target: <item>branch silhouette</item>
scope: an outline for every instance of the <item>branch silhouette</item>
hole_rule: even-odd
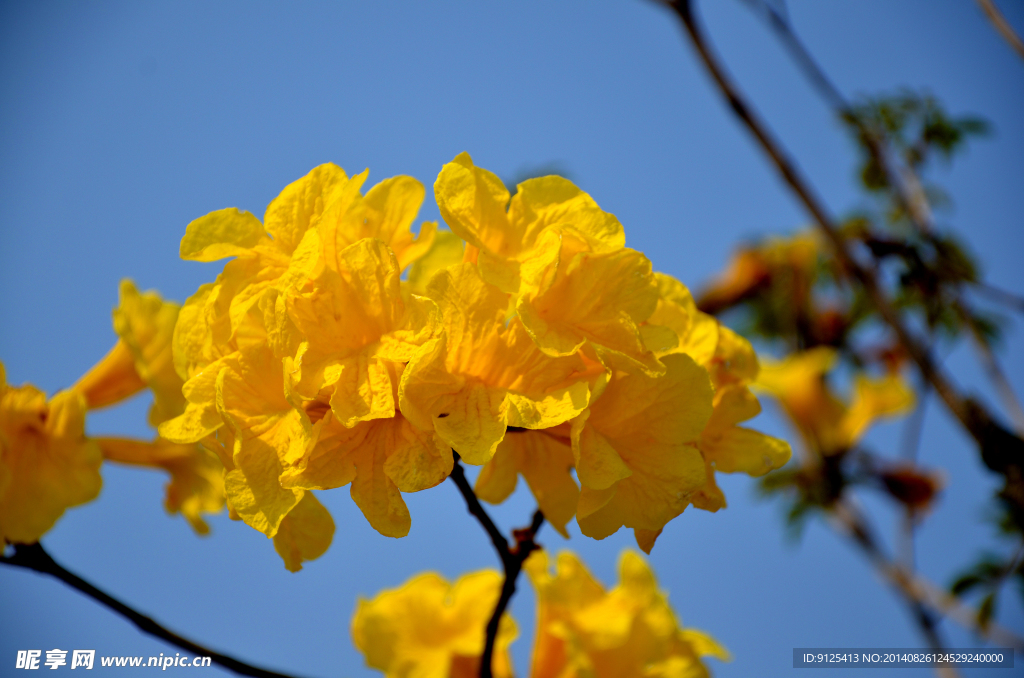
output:
[[[0,563],[28,569],[55,577],[129,620],[142,632],[156,637],[197,656],[210,657],[212,662],[237,674],[259,678],[295,678],[288,675],[256,667],[224,654],[219,653],[191,641],[173,632],[64,568],[48,554],[40,543],[28,544],[13,544],[13,554],[0,556]]]
[[[458,453],[453,451],[454,463],[450,478],[456,485],[466,502],[468,511],[481,523],[495,547],[503,566],[504,578],[501,593],[486,627],[485,647],[480,662],[480,678],[492,678],[493,653],[501,619],[516,589],[516,583],[524,562],[532,552],[541,548],[534,540],[544,521],[544,515],[539,509],[535,510],[529,527],[512,530],[515,546],[510,547],[508,542],[494,523],[481,504],[465,475]]]

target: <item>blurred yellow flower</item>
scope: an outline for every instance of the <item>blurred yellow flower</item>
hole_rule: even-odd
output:
[[[826,382],[826,376],[835,366],[838,357],[834,350],[822,346],[806,351],[790,355],[780,362],[766,361],[756,382],[757,386],[777,399],[812,451],[825,455],[844,452],[857,443],[872,423],[878,418],[901,415],[911,410],[915,402],[914,393],[897,373],[891,373],[881,378],[873,378],[862,375],[856,375],[851,401],[849,405],[835,395]]]
[[[530,678],[634,678],[644,676],[661,676],[667,678],[703,678],[711,675],[701,658],[709,655],[728,661],[729,654],[710,637],[696,630],[681,628],[665,594],[659,591],[654,574],[642,557],[631,551],[624,551],[619,560],[619,584],[609,591],[594,579],[577,556],[566,551],[558,555],[554,573],[550,571],[549,556],[542,550],[531,555],[524,567],[538,595],[538,618]]]
[[[7,385],[4,366],[0,362],[0,540],[11,543],[35,543],[54,525],[67,508],[91,501],[99,494],[102,482],[99,471],[102,458],[98,445],[85,436],[86,399],[74,389],[59,392],[48,400],[43,392],[28,384],[19,387]]]
[[[477,678],[485,639],[485,628],[500,594],[503,577],[494,571],[485,570],[461,576],[453,586],[435,573],[419,574],[399,588],[382,592],[370,601],[360,599],[352,623],[352,634],[355,646],[364,654],[367,666],[380,670],[389,678]],[[496,678],[509,678],[513,675],[508,647],[518,634],[513,620],[506,613],[501,620],[495,644],[493,674]]]

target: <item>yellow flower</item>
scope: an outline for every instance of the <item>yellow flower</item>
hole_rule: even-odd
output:
[[[87,438],[84,431],[86,407],[85,398],[74,389],[60,392],[48,400],[43,392],[28,384],[18,387],[7,385],[4,366],[0,362],[0,538],[7,543],[35,543],[53,526],[67,508],[91,501],[99,494],[102,482],[99,473],[101,454],[95,442]]]
[[[658,307],[650,322],[670,327],[678,337],[678,344],[661,355],[684,352],[708,370],[714,388],[713,413],[701,435],[698,445],[706,464],[706,485],[693,494],[691,501],[695,507],[715,512],[726,505],[725,497],[715,482],[714,472],[742,472],[752,476],[760,476],[787,463],[791,455],[790,445],[784,441],[738,425],[760,414],[760,404],[748,387],[758,375],[759,367],[757,356],[749,342],[728,328],[720,325],[713,317],[698,310],[689,291],[682,283],[667,275],[657,274],[660,295]],[[653,544],[656,533],[639,545],[647,552]]]
[[[539,551],[531,555],[524,567],[538,595],[538,622],[530,678],[629,678],[651,676],[704,678],[711,675],[701,658],[709,655],[728,661],[729,654],[710,637],[698,631],[681,627],[664,594],[658,590],[654,574],[640,555],[630,551],[624,551],[619,560],[619,584],[609,592],[593,578],[579,559],[570,552],[559,553],[555,571],[551,574],[547,553]]]
[[[435,573],[421,574],[405,583],[402,587],[382,592],[371,601],[359,600],[352,622],[352,634],[355,645],[364,655],[367,666],[383,671],[388,678],[474,678],[479,675],[480,656],[484,650],[485,627],[493,611],[501,589],[502,577],[497,572],[485,570],[462,576],[453,586]],[[495,678],[511,678],[512,670],[508,647],[518,634],[513,620],[506,613],[501,620],[495,646],[493,667]]]
[[[703,486],[706,478],[705,463],[696,445],[712,413],[712,388],[707,372],[685,354],[667,355],[663,360],[667,370],[663,377],[616,373],[603,392],[587,410],[572,422],[572,446],[578,478],[582,487],[576,519],[583,534],[602,540],[623,526],[635,529],[638,543],[647,548],[654,543],[650,533],[658,533],[669,520],[680,514],[690,502],[691,494]]]
[[[149,413],[149,424],[155,426],[181,413],[186,405],[181,390],[183,382],[174,370],[171,343],[180,307],[176,303],[164,301],[155,291],[139,293],[132,281],[126,279],[121,282],[119,291],[120,301],[113,314],[113,324],[119,340],[112,350],[76,383],[75,388],[85,396],[89,409],[96,409],[115,404],[148,387],[153,391],[154,401]]]
[[[483,279],[509,293],[518,293],[524,273],[531,277],[529,260],[540,258],[546,263],[557,248],[557,239],[546,238],[551,230],[569,233],[585,242],[588,248],[596,252],[611,252],[622,248],[625,241],[622,226],[614,216],[601,210],[591,197],[564,178],[553,176],[530,179],[519,185],[516,195],[512,198],[501,180],[493,173],[475,166],[469,153],[462,153],[443,167],[434,185],[435,196],[443,218],[455,233],[473,248]]]
[[[756,383],[762,389],[777,398],[811,450],[824,455],[842,453],[857,443],[872,423],[880,417],[898,416],[911,410],[915,401],[913,392],[897,373],[892,373],[878,379],[860,375],[855,378],[852,402],[848,405],[836,396],[828,386],[825,379],[837,362],[837,355],[833,349],[821,347],[790,355],[780,362],[769,362],[764,365]]]
[[[509,426],[537,429],[548,428],[570,420],[587,406],[590,392],[589,380],[597,378],[599,371],[577,355],[551,357],[539,349],[516,317],[504,324],[510,296],[484,281],[471,262],[448,268],[433,277],[427,291],[440,307],[444,333],[409,363],[403,375],[399,394],[401,411],[415,427],[434,432],[472,465],[489,462]]]
[[[562,536],[568,538],[566,525],[576,512],[580,491],[570,472],[576,466],[572,450],[569,424],[533,431],[520,431],[507,434],[498,447],[494,457],[482,470],[475,483],[474,490],[478,498],[489,503],[498,504],[510,497],[517,485],[518,475],[522,475],[545,517]]]
[[[214,454],[196,444],[175,444],[158,437],[150,442],[123,438],[101,437],[94,439],[106,460],[129,465],[164,469],[171,477],[166,489],[165,507],[168,513],[181,513],[198,534],[208,534],[209,528],[201,514],[219,513],[224,507],[223,466]]]

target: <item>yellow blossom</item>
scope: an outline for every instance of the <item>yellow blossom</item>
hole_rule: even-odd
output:
[[[163,469],[171,475],[166,490],[165,507],[168,513],[181,513],[198,534],[207,534],[210,530],[201,514],[219,513],[224,507],[223,467],[220,461],[209,451],[196,444],[177,444],[158,438],[150,442],[124,438],[101,437],[94,439],[106,460],[129,465]]]
[[[546,552],[538,551],[531,555],[524,568],[538,594],[538,621],[530,678],[634,678],[638,676],[663,676],[667,678],[705,678],[711,675],[701,658],[709,655],[728,661],[729,654],[710,637],[698,631],[681,627],[664,594],[658,590],[654,574],[640,555],[630,551],[623,552],[619,562],[619,584],[609,591],[596,581],[574,554],[567,552],[559,553],[554,574],[550,570]]]
[[[553,176],[530,179],[519,185],[516,195],[510,199],[510,193],[496,174],[475,166],[469,153],[462,153],[443,167],[435,183],[435,196],[443,218],[457,235],[478,252],[478,261],[483,278],[506,292],[517,293],[522,282],[522,269],[532,259],[548,260],[557,248],[557,240],[543,237],[551,230],[570,233],[596,252],[608,252],[621,249],[625,241],[622,226],[614,216],[601,210],[591,197],[564,178]]]
[[[91,501],[99,494],[102,482],[99,473],[101,454],[97,444],[85,436],[86,399],[74,389],[59,392],[48,400],[43,392],[28,384],[19,387],[7,385],[4,367],[0,362],[0,539],[9,543],[35,543],[54,525],[67,508]]]
[[[767,362],[757,380],[757,386],[777,398],[785,411],[812,450],[824,455],[841,453],[855,445],[874,421],[880,417],[897,416],[910,410],[914,403],[914,394],[897,373],[891,373],[881,378],[873,378],[862,375],[855,377],[853,397],[849,405],[835,395],[826,382],[826,376],[835,366],[837,355],[833,349],[821,347],[788,356],[781,362]]]
[[[659,377],[650,377],[642,373],[633,374],[617,373],[597,400],[572,423],[572,445],[578,478],[582,487],[576,519],[583,534],[600,539],[608,536],[623,526],[638,529],[637,541],[648,548],[653,541],[646,533],[660,531],[668,521],[681,513],[690,502],[691,494],[704,485],[706,477],[705,463],[696,445],[712,413],[712,388],[707,372],[685,354],[665,356],[666,375]]]
[[[663,354],[685,353],[708,370],[714,388],[713,413],[701,435],[698,445],[706,464],[706,485],[694,493],[690,501],[699,509],[714,511],[726,506],[726,499],[715,481],[715,472],[742,472],[752,476],[759,476],[786,464],[791,455],[790,445],[784,441],[738,425],[760,414],[760,404],[749,388],[760,370],[756,353],[748,341],[697,308],[689,291],[682,283],[664,274],[657,274],[660,296],[657,310],[649,322],[670,327],[679,337],[677,345]],[[641,547],[648,552],[658,534],[648,534]]]
[[[480,656],[484,650],[485,627],[493,611],[501,589],[502,577],[495,571],[485,570],[461,576],[453,586],[435,573],[421,574],[408,581],[400,588],[384,591],[371,600],[359,600],[352,622],[352,634],[355,645],[364,655],[367,666],[380,670],[389,678],[474,678],[479,675]],[[506,614],[501,621],[495,644],[493,674],[497,678],[511,678],[512,670],[508,647],[518,634],[513,620]]]
[[[176,303],[164,301],[155,291],[140,293],[132,282],[126,279],[121,281],[119,293],[120,302],[113,314],[113,326],[119,338],[114,348],[76,383],[75,388],[85,396],[89,409],[96,409],[117,403],[148,386],[154,394],[154,401],[149,413],[149,422],[153,427],[179,414],[184,408],[185,400],[181,393],[182,380],[174,370],[171,343],[180,307]]]
[[[570,420],[585,408],[589,399],[589,380],[598,376],[598,370],[578,356],[551,357],[538,348],[517,318],[505,324],[509,295],[483,280],[474,265],[466,263],[445,269],[433,278],[427,291],[440,307],[444,333],[409,363],[403,375],[400,393],[401,411],[417,428],[432,430],[470,464],[486,464],[505,435],[507,425],[533,429],[548,428]]]

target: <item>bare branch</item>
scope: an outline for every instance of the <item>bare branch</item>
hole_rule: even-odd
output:
[[[830,514],[837,529],[849,535],[865,554],[882,577],[888,581],[909,601],[913,601],[953,620],[994,645],[1024,649],[1024,639],[992,622],[982,626],[979,622],[976,612],[942,589],[889,559],[878,545],[862,516],[847,502],[838,502]]]
[[[29,569],[55,577],[70,586],[131,621],[140,631],[161,639],[196,656],[211,657],[211,662],[240,675],[262,678],[292,678],[287,674],[282,674],[253,666],[227,655],[215,652],[191,641],[171,631],[67,570],[55,561],[43,548],[40,543],[33,544],[13,544],[14,554],[0,556],[0,563]]]
[[[516,583],[524,563],[531,553],[540,548],[535,541],[536,535],[544,521],[544,514],[538,509],[534,512],[531,523],[528,527],[513,530],[515,545],[510,548],[508,543],[480,503],[466,477],[457,452],[453,452],[454,464],[450,477],[456,485],[466,502],[468,511],[481,523],[495,547],[501,560],[504,572],[504,579],[500,595],[486,627],[485,645],[480,662],[480,678],[493,678],[493,654],[501,619],[516,589]]]
[[[663,0],[664,4],[677,14],[707,70],[732,110],[758,141],[783,178],[802,203],[832,247],[845,275],[861,285],[872,305],[894,333],[922,374],[953,414],[978,444],[984,461],[990,468],[1007,476],[1008,487],[1003,494],[1012,503],[1024,507],[1024,478],[1019,477],[1024,471],[1024,441],[997,423],[989,413],[973,399],[962,396],[922,342],[913,335],[883,291],[874,265],[859,263],[851,252],[836,223],[825,206],[765,125],[756,115],[729,79],[705,38],[689,0]]]
[[[1024,58],[1024,43],[1007,21],[1001,12],[992,0],[976,0],[996,29],[1011,47],[1016,51],[1018,55]]]

